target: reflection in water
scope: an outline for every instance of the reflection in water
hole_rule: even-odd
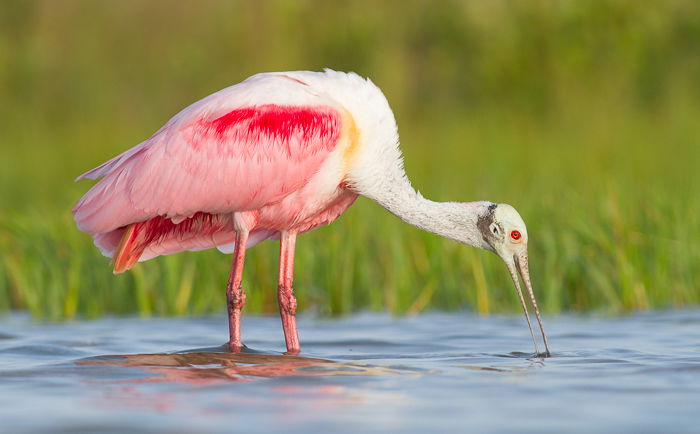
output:
[[[423,371],[357,363],[341,363],[319,358],[274,354],[217,352],[211,351],[195,351],[193,352],[115,355],[98,356],[82,359],[76,362],[77,365],[88,366],[134,367],[155,375],[132,381],[137,382],[174,382],[194,384],[210,384],[218,382],[243,381],[251,377],[320,376],[342,376],[363,375],[367,376],[413,374],[419,374]]]
[[[485,366],[471,365],[456,365],[459,367],[471,370],[478,371],[498,372],[505,373],[526,373],[531,371],[535,368],[544,366],[543,362],[533,361],[530,365],[523,367],[524,366],[502,367]]]
[[[502,363],[497,366],[469,365],[454,365],[457,367],[477,371],[481,371],[507,373],[527,373],[535,369],[542,368],[545,366],[545,357],[548,358],[552,356],[537,355],[518,352],[509,353],[511,354],[499,356],[503,358],[509,358],[524,359],[528,362],[525,366],[520,362],[511,366],[504,366]]]
[[[159,413],[178,414],[187,412],[193,398],[192,389],[171,389],[168,384],[204,386],[221,385],[225,383],[248,382],[257,378],[290,377],[351,376],[394,376],[408,374],[418,375],[427,371],[417,368],[400,368],[359,363],[341,363],[325,359],[297,356],[248,352],[230,353],[223,347],[175,353],[108,355],[79,359],[75,364],[84,367],[113,368],[134,368],[147,376],[125,380],[108,380],[106,384],[119,385],[119,388],[105,388],[100,399],[95,401],[96,406],[109,410],[121,409],[140,411],[144,409]],[[303,416],[306,412],[296,412],[300,405],[315,414],[336,413],[350,405],[365,404],[378,405],[385,400],[401,402],[407,399],[402,392],[381,392],[363,393],[340,385],[326,384],[312,381],[276,384],[240,394],[232,393],[228,387],[223,395],[212,391],[223,389],[203,387],[200,391],[210,397],[209,405],[201,406],[199,411],[211,417],[231,417],[231,408],[277,408],[271,421],[284,424]],[[167,388],[151,387],[156,384],[164,384]]]

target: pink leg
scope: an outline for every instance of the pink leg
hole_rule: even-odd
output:
[[[278,300],[287,349],[287,354],[298,354],[300,351],[300,346],[296,324],[296,316],[297,302],[293,290],[292,284],[293,280],[294,254],[296,237],[296,233],[292,232],[282,232],[280,243],[280,265],[278,287]]]
[[[240,352],[242,347],[241,335],[240,331],[241,309],[245,303],[246,295],[242,287],[242,275],[248,236],[248,231],[240,231],[236,236],[232,267],[226,289],[229,318],[229,329],[230,333],[229,348],[231,352]]]

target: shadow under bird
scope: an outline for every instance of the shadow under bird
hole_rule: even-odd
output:
[[[293,355],[301,351],[295,319],[296,301],[292,286],[296,235],[335,221],[360,195],[371,198],[397,217],[414,226],[461,243],[494,252],[504,260],[517,290],[538,356],[540,354],[518,278],[522,279],[536,314],[547,356],[550,352],[529,277],[526,226],[517,211],[509,205],[486,202],[434,202],[423,197],[412,186],[404,171],[395,118],[382,91],[369,80],[355,74],[326,70],[322,72],[299,71],[258,74],[200,100],[178,113],[150,138],[78,178],[100,179],[79,201],[72,212],[79,229],[90,234],[101,253],[113,259],[115,273],[125,272],[139,261],[182,251],[215,248],[234,257],[226,290],[230,332],[229,349],[235,353],[242,349],[240,322],[245,296],[241,283],[246,249],[265,240],[280,240],[278,298],[287,351]]]

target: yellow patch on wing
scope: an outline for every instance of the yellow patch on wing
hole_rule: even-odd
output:
[[[349,167],[358,153],[360,148],[359,139],[359,133],[354,118],[348,111],[344,111],[342,122],[342,137],[344,142],[342,151],[343,173],[347,173]]]

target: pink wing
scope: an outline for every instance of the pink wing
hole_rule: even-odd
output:
[[[305,185],[316,172],[338,142],[341,129],[341,116],[335,108],[321,103],[306,91],[304,83],[281,76],[268,76],[250,83],[245,82],[214,94],[192,105],[177,115],[149,139],[77,179],[104,177],[78,202],[73,211],[79,229],[94,235],[95,241],[104,253],[111,255],[117,248],[126,226],[139,222],[147,222],[140,228],[153,227],[151,242],[175,244],[167,252],[212,247],[225,240],[217,239],[216,233],[222,230],[232,233],[227,219],[220,216],[236,211],[253,210],[278,201]],[[295,95],[301,104],[282,105],[271,103],[278,92]],[[162,237],[165,230],[177,236]],[[261,94],[273,96],[255,98]]]

